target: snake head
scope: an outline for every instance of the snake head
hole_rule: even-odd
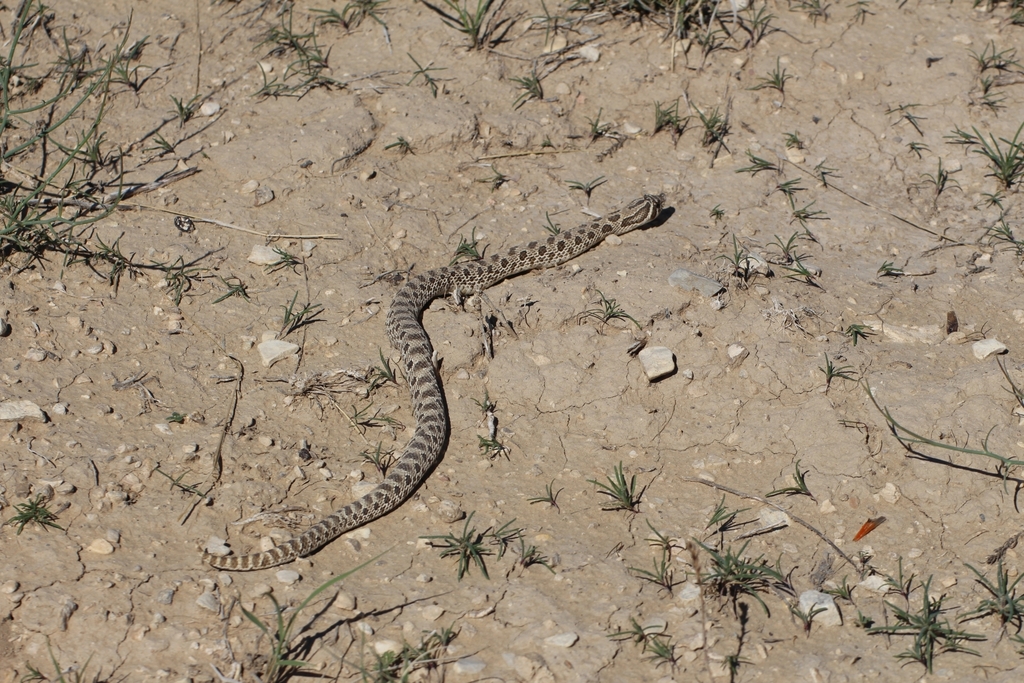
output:
[[[658,217],[661,212],[665,198],[664,194],[654,195],[647,194],[631,203],[618,212],[619,216],[617,223],[617,227],[614,232],[621,235],[648,223]],[[615,220],[611,215],[606,219]]]

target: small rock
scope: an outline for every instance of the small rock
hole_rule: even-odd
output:
[[[256,584],[250,589],[249,594],[252,598],[257,598],[273,593],[273,588],[268,584],[260,582]]]
[[[67,404],[61,403],[57,403],[51,406],[51,412],[60,415],[66,415],[68,411],[68,407]]]
[[[587,45],[580,48],[579,52],[580,56],[589,62],[596,63],[600,58],[601,54],[599,49],[592,45]]]
[[[0,585],[0,593],[8,594],[9,595],[14,593],[19,590],[20,585],[17,581],[13,580],[7,580],[4,584]]]
[[[207,591],[203,593],[196,599],[195,604],[203,608],[213,612],[219,613],[220,609],[220,604],[218,598],[211,592]]]
[[[564,632],[566,633],[559,634],[545,638],[544,643],[549,646],[565,648],[570,648],[579,640],[579,636],[573,632]]]
[[[35,403],[25,400],[17,400],[0,402],[0,421],[10,421],[33,420],[43,422],[47,422],[48,418],[44,412]]]
[[[629,135],[636,135],[643,131],[641,127],[631,122],[626,122],[623,126],[623,132]]]
[[[92,541],[85,549],[86,550],[93,553],[103,555],[111,555],[114,551],[114,547],[108,540],[101,538]]]
[[[31,348],[23,355],[24,359],[33,362],[41,362],[45,360],[47,356],[46,352],[44,350],[37,348]]]
[[[749,354],[749,352],[743,345],[736,343],[727,346],[727,354],[729,359],[732,364],[737,365],[745,359]]]
[[[714,296],[724,289],[722,284],[712,279],[704,277],[684,268],[679,268],[672,273],[669,277],[669,284],[687,291],[694,290],[704,296],[709,298]]]
[[[169,436],[173,434],[173,432],[169,424],[165,422],[158,422],[153,425],[153,431],[158,434],[165,436]]]
[[[256,347],[261,357],[263,366],[269,367],[278,361],[295,355],[298,351],[300,347],[296,344],[280,340],[268,340],[261,343]]]
[[[760,527],[764,529],[788,526],[790,522],[789,516],[783,511],[769,507],[765,507],[760,510],[758,515]]]
[[[486,667],[486,663],[480,658],[475,656],[471,656],[457,660],[453,666],[454,671],[459,674],[475,675],[483,671]]]
[[[832,596],[818,591],[809,590],[801,593],[799,600],[799,609],[806,615],[810,615],[813,611],[818,610],[812,619],[812,624],[823,626],[842,626],[842,618]]]
[[[836,508],[834,504],[831,503],[830,499],[824,499],[819,506],[819,512],[822,514],[831,514],[836,512]]]
[[[437,512],[438,516],[444,521],[448,523],[453,523],[462,519],[465,517],[465,513],[457,503],[449,500],[445,500],[440,503]]]
[[[802,164],[806,160],[805,156],[802,151],[796,148],[787,148],[785,153],[788,160],[795,164]]]
[[[701,590],[698,585],[690,582],[687,582],[676,594],[677,599],[682,602],[692,602],[700,599]]]
[[[445,612],[444,608],[437,605],[431,605],[426,607],[422,611],[422,616],[429,621],[435,621],[441,617]]]
[[[637,355],[640,361],[645,374],[651,383],[668,376],[674,373],[676,369],[676,364],[673,352],[669,349],[665,347],[646,347]]]
[[[115,529],[108,529],[105,534],[106,539],[112,544],[118,544],[120,541],[120,532]]]
[[[11,325],[7,321],[0,317],[0,337],[6,337],[10,335],[12,330]]]
[[[157,603],[170,605],[172,603],[175,592],[175,589],[169,588],[170,589],[165,589],[156,594],[155,599]]]
[[[741,268],[745,269],[748,273],[757,274],[769,275],[771,272],[770,266],[765,258],[755,252],[749,252],[740,262]]]
[[[879,575],[872,575],[862,581],[857,585],[867,590],[871,591],[880,595],[885,595],[892,589],[891,585],[887,583],[887,579]]]
[[[84,349],[84,353],[91,355],[97,355],[103,352],[103,345],[101,341]]]
[[[264,187],[260,186],[254,193],[254,205],[258,207],[270,203],[275,197],[273,190],[268,187]]]
[[[274,439],[270,437],[265,435],[261,435],[258,439],[258,441],[262,447],[268,448],[274,445]]]
[[[275,575],[278,581],[286,585],[291,585],[299,581],[301,577],[298,571],[286,569],[284,570],[279,570]]]
[[[207,541],[203,549],[208,553],[215,556],[222,557],[226,556],[230,554],[230,549],[226,544],[225,539],[220,538],[212,535]]]
[[[888,482],[878,494],[882,499],[891,504],[895,504],[900,499],[901,495],[899,488],[894,483]]]
[[[381,639],[383,640],[376,641],[373,646],[375,651],[379,656],[389,652],[396,653],[396,654],[402,652],[402,645],[396,641],[388,639]]]
[[[199,110],[200,117],[211,117],[215,115],[220,111],[220,107],[219,103],[212,101],[207,101],[202,104]]]
[[[1008,349],[1005,344],[993,338],[976,341],[972,346],[972,351],[975,357],[979,360],[983,360],[992,355],[1006,353]]]
[[[351,490],[354,497],[361,498],[371,492],[376,488],[376,484],[370,481],[361,481],[353,483]]]
[[[339,592],[332,605],[337,609],[344,611],[354,611],[356,608],[356,598],[351,594],[345,591],[339,591]]]
[[[247,260],[252,263],[259,265],[270,265],[281,261],[281,256],[270,247],[265,245],[254,245]]]

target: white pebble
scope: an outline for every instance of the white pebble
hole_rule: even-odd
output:
[[[85,549],[86,550],[93,553],[103,555],[111,555],[114,551],[114,547],[108,540],[101,538],[92,541]]]
[[[260,343],[257,347],[259,353],[264,367],[269,367],[278,361],[282,359],[294,356],[298,351],[300,347],[296,344],[280,340],[269,340]]]
[[[473,675],[481,672],[486,667],[486,663],[481,658],[474,656],[470,656],[457,660],[453,666],[454,671],[459,674]]]
[[[402,645],[396,641],[388,639],[375,641],[373,648],[378,655],[383,655],[388,652],[399,653],[402,651]]]
[[[976,341],[972,346],[972,351],[976,359],[983,360],[992,355],[1007,353],[1007,346],[995,338],[993,338]]]
[[[219,613],[220,609],[220,603],[216,596],[210,592],[203,592],[194,603],[202,608]]]
[[[823,626],[842,626],[842,619],[834,600],[833,596],[817,591],[809,590],[801,593],[799,600],[799,609],[806,615],[810,615],[813,610],[823,610],[814,615],[811,624]]]
[[[643,369],[649,381],[653,382],[663,378],[675,372],[676,368],[675,358],[673,352],[669,349],[665,347],[649,347],[642,350],[638,355],[640,361]]]
[[[19,582],[13,580],[9,580],[0,586],[0,593],[8,594],[9,595],[14,593],[18,590],[20,586]]]
[[[257,265],[269,265],[277,263],[281,260],[281,256],[270,247],[265,245],[254,245],[251,250],[247,260]]]
[[[57,403],[51,406],[51,412],[60,415],[66,415],[68,411],[68,407],[67,404],[61,403]]]
[[[256,191],[260,185],[258,181],[254,179],[252,179],[243,184],[243,185],[240,189],[240,194],[250,194]],[[272,248],[260,245],[262,246],[259,248],[265,249],[272,252]],[[254,247],[255,252],[256,247]],[[250,258],[251,261],[251,255]]]
[[[33,420],[39,421],[44,423],[48,421],[46,414],[35,403],[25,400],[17,400],[0,402],[0,421],[10,421]]]
[[[257,598],[273,593],[273,588],[268,584],[260,582],[256,584],[250,589],[249,594],[252,598]]]
[[[276,572],[275,576],[279,582],[283,583],[286,585],[291,585],[299,581],[301,577],[297,571],[285,569]]]
[[[212,101],[207,101],[202,104],[199,111],[200,116],[207,117],[212,117],[220,111],[220,107],[219,103]]]
[[[339,592],[332,605],[337,609],[344,611],[354,611],[356,607],[356,597],[345,591],[339,591]]]
[[[579,636],[573,632],[568,632],[556,635],[544,639],[544,644],[555,647],[567,648],[571,647],[579,640]]]
[[[749,354],[748,350],[743,345],[736,343],[727,346],[727,354],[730,360],[733,361],[741,360]]]
[[[230,554],[230,548],[228,548],[224,539],[212,535],[207,541],[203,549],[209,554],[220,557],[226,556]]]
[[[895,504],[901,498],[901,493],[898,487],[894,483],[888,482],[879,493],[880,498],[891,504]]]
[[[158,422],[153,425],[153,431],[160,435],[169,436],[173,434],[173,433],[169,424],[165,422]]]
[[[601,54],[599,49],[592,45],[587,45],[580,48],[579,55],[589,62],[594,63],[599,61]]]
[[[422,616],[429,621],[435,621],[441,617],[445,612],[444,608],[437,605],[431,605],[426,607],[422,611]]]
[[[24,359],[33,362],[40,362],[46,359],[47,355],[45,351],[41,349],[36,348],[32,348],[27,351],[24,355]]]

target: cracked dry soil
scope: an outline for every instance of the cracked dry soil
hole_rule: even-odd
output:
[[[176,306],[160,273],[125,274],[114,289],[103,271],[7,251],[0,272],[0,314],[12,327],[0,341],[0,399],[34,401],[50,421],[5,422],[0,436],[2,515],[42,494],[61,528],[0,529],[0,682],[21,681],[35,669],[55,681],[53,661],[88,680],[159,681],[257,680],[271,646],[240,608],[271,620],[273,603],[294,606],[328,578],[376,558],[302,613],[313,622],[297,655],[328,680],[353,680],[389,647],[450,626],[458,635],[414,680],[595,681],[702,681],[1021,680],[1020,646],[992,615],[959,622],[989,596],[967,564],[995,580],[986,558],[1020,530],[1016,466],[1001,476],[992,458],[922,446],[904,450],[859,382],[822,374],[827,364],[867,383],[901,426],[943,443],[1022,457],[1019,410],[995,357],[975,358],[972,343],[994,337],[1007,345],[1006,372],[1024,386],[1021,255],[985,231],[1000,220],[1019,232],[1020,200],[1015,187],[1001,195],[986,158],[947,139],[957,129],[1011,140],[1023,119],[1016,63],[979,73],[978,54],[1021,49],[1024,29],[1011,23],[1012,7],[936,2],[834,4],[815,17],[808,3],[761,2],[776,30],[753,43],[723,4],[719,49],[669,39],[659,22],[566,10],[565,28],[546,36],[540,2],[510,0],[508,32],[497,46],[474,51],[425,4],[394,0],[357,26],[316,25],[335,83],[295,97],[259,97],[265,79],[283,77],[295,57],[260,42],[288,16],[277,2],[151,2],[133,6],[130,34],[145,37],[141,88],[114,87],[105,120],[108,150],[120,146],[133,184],[189,167],[199,172],[133,199],[95,224],[90,244],[113,243],[142,263],[184,261],[201,269]],[[449,263],[461,239],[479,238],[489,253],[547,236],[546,224],[573,227],[645,193],[666,193],[666,210],[657,224],[598,247],[559,268],[525,274],[494,287],[482,304],[437,300],[423,317],[438,354],[453,428],[444,461],[404,507],[289,567],[247,574],[216,573],[199,561],[212,536],[240,554],[286,539],[371,487],[380,474],[360,453],[399,451],[412,431],[408,392],[401,378],[370,389],[358,376],[389,358],[383,315],[404,276]],[[697,541],[777,564],[795,593],[859,583],[861,574],[913,577],[909,601],[860,585],[839,605],[844,624],[804,626],[791,610],[797,597],[778,585],[734,602],[694,579],[714,566]],[[896,623],[892,605],[917,611],[928,578],[951,626],[985,638],[964,644],[977,654],[937,652],[933,672],[898,657],[914,639],[871,634],[857,625],[859,612],[880,625]],[[30,40],[42,59],[57,59],[62,36],[100,56],[123,36],[133,3],[55,3]],[[419,537],[462,532],[461,512],[480,531],[510,522],[523,533],[502,556],[488,544],[487,580],[475,564],[457,581],[455,563]],[[284,337],[302,351],[266,368],[256,348],[292,301],[323,306],[310,322]],[[770,498],[830,542],[797,523],[749,538],[765,504],[711,488],[709,482],[758,497],[792,484],[798,467],[812,494]],[[610,511],[599,487],[618,465],[644,489],[636,512]],[[628,349],[638,339],[673,350],[677,373],[652,384]],[[678,267],[720,280],[727,289],[712,299],[667,283]],[[179,127],[169,100],[197,92],[212,106]],[[663,557],[654,532],[670,539],[671,592],[643,578]],[[482,454],[485,396],[494,403],[502,455]],[[270,268],[248,261],[253,247],[267,244],[298,258],[292,266]],[[654,108],[678,101],[685,130],[654,132]],[[723,144],[705,145],[698,112],[728,117]],[[312,9],[342,5],[302,1],[292,7],[295,30],[313,31]],[[734,244],[766,258],[746,277],[733,266]],[[586,317],[604,295],[636,320]],[[658,633],[642,645],[608,635],[630,629],[632,619]],[[777,247],[793,236],[809,276],[795,272]],[[708,525],[719,502],[740,512],[727,532]],[[544,97],[515,102],[535,66]],[[785,92],[758,86],[776,68],[786,70]],[[1022,567],[1012,546],[1001,557],[1012,581]],[[485,353],[481,320],[494,322],[492,357]],[[531,545],[552,569],[519,561]],[[885,523],[855,543],[861,524],[882,517]],[[602,178],[589,197],[568,185]],[[243,284],[248,295],[224,298],[228,283]],[[558,504],[535,503],[550,482]],[[192,216],[195,230],[177,230],[175,216]],[[776,170],[738,172],[765,158]],[[154,130],[175,148],[153,151]],[[668,642],[674,665],[651,651]],[[1000,98],[985,106],[985,77]],[[905,274],[879,275],[885,262]],[[960,329],[947,335],[950,310]]]

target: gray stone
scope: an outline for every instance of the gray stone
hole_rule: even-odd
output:
[[[285,569],[278,571],[275,575],[278,581],[287,585],[291,585],[299,581],[301,577],[297,571]]]
[[[247,260],[252,263],[265,266],[277,263],[281,260],[281,256],[271,247],[264,245],[254,245]],[[251,191],[255,191],[255,186]]]
[[[976,341],[972,346],[972,351],[976,359],[983,360],[993,355],[1006,353],[1008,349],[1005,344],[993,338]]]
[[[823,626],[842,626],[842,618],[832,596],[822,592],[811,590],[801,593],[799,600],[799,609],[806,615],[810,615],[814,611],[818,611],[812,618],[812,624]]]
[[[208,591],[201,594],[195,603],[202,608],[219,613],[220,609],[220,604],[218,598],[211,592]]]
[[[261,342],[257,348],[262,360],[264,366],[269,367],[278,361],[285,358],[293,356],[297,353],[300,347],[296,344],[289,342],[274,339]]]
[[[570,648],[579,641],[579,636],[573,632],[566,632],[545,638],[544,643],[550,646],[564,648]]]
[[[665,347],[649,347],[642,350],[638,355],[640,361],[644,371],[649,381],[653,382],[670,375],[675,372],[676,368],[675,357],[671,350]]]
[[[33,420],[47,422],[48,418],[38,405],[30,401],[23,400],[0,402],[0,421],[10,421]]]
[[[480,658],[475,656],[471,656],[460,659],[453,666],[455,672],[459,674],[478,674],[486,668],[486,663]]]
[[[697,274],[684,268],[681,268],[674,271],[669,277],[669,281],[670,285],[689,291],[694,290],[706,297],[713,297],[724,289],[723,285],[716,281]]]

